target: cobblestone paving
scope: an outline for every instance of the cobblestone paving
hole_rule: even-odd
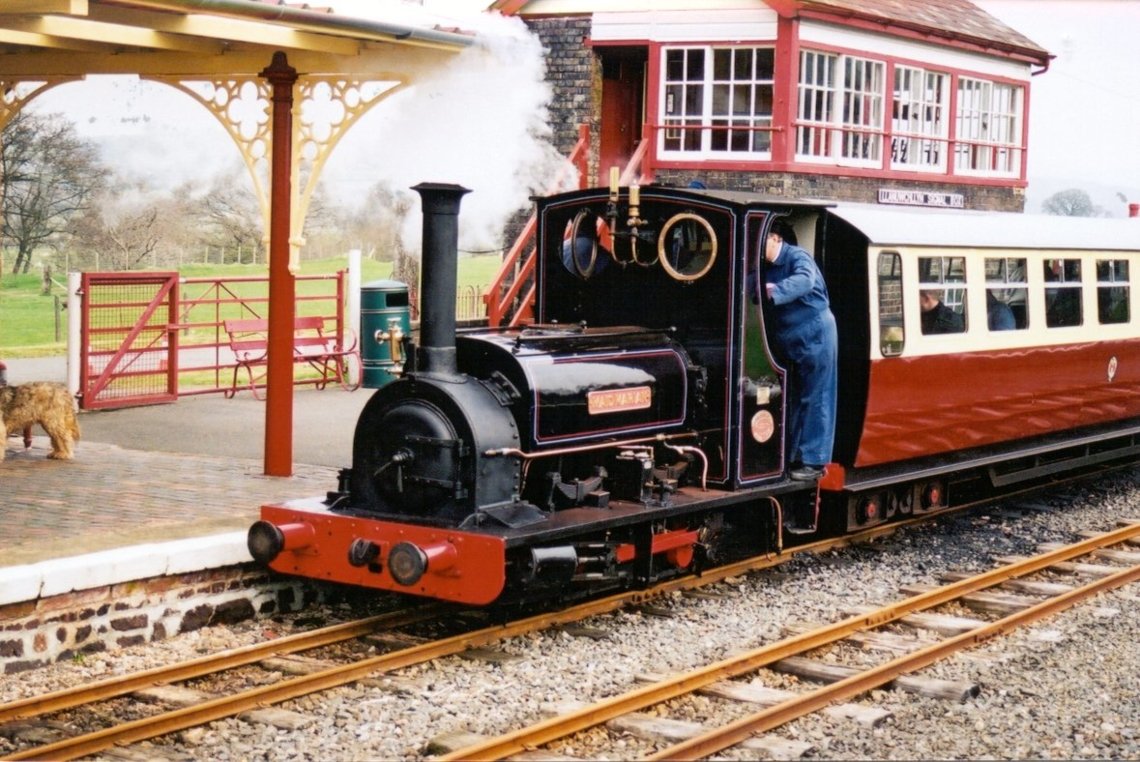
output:
[[[20,437],[9,438],[6,460],[0,463],[0,525],[5,551],[0,557],[2,567],[146,542],[156,542],[244,529],[256,519],[262,502],[320,496],[337,484],[335,467],[295,465],[293,477],[265,477],[263,461],[257,460],[139,451],[101,443],[83,442],[74,461],[57,461],[46,458],[50,445],[46,437],[36,436],[31,449],[24,451]]]

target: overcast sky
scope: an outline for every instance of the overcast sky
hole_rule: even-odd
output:
[[[1056,191],[1075,187],[1088,191],[1096,203],[1114,215],[1127,213],[1119,195],[1140,203],[1140,0],[974,0],[977,4],[1056,55],[1047,72],[1032,78],[1027,211],[1038,212],[1042,200]],[[189,179],[215,164],[236,163],[237,156],[215,121],[195,106],[188,109],[186,97],[159,86],[122,80],[62,86],[31,102],[36,110],[66,112],[86,135],[123,147],[123,165],[140,174],[160,173],[169,180]],[[371,170],[352,157],[344,145],[343,156],[332,155],[326,179],[355,185],[365,182]],[[488,4],[482,0],[425,0],[426,10],[466,17]],[[381,4],[374,0],[326,0],[341,12],[374,13]],[[384,20],[400,23],[385,2]],[[179,153],[188,156],[185,162],[171,161]]]
[[[1097,203],[1115,216],[1126,214],[1126,207],[1116,194],[1122,194],[1131,202],[1140,202],[1140,0],[974,0],[977,4],[1056,56],[1046,72],[1032,78],[1028,177],[1030,185],[1027,211],[1040,211],[1040,201],[1058,190],[1075,187],[1087,190]]]

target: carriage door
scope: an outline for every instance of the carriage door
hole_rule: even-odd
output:
[[[784,466],[785,372],[774,359],[765,333],[761,298],[762,276],[748,277],[750,273],[762,274],[763,245],[768,213],[752,213],[746,218],[744,252],[746,276],[744,280],[741,359],[742,368],[739,436],[740,448],[739,476],[742,482],[779,475]]]
[[[598,178],[608,178],[610,167],[617,166],[624,170],[642,137],[643,109],[647,51],[643,48],[600,48],[602,68],[602,92]],[[603,184],[603,180],[599,179],[597,184]]]

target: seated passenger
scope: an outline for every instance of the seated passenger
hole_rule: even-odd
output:
[[[959,314],[944,304],[941,300],[942,290],[924,289],[920,291],[919,301],[921,310],[921,328],[923,334],[956,333],[963,332],[965,328],[963,316]]]
[[[986,295],[987,305],[988,328],[993,331],[1013,330],[1017,328],[1015,316],[1011,308],[1008,304],[994,296],[993,292],[988,290]]]

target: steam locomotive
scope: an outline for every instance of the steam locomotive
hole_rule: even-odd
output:
[[[594,188],[536,199],[538,260],[532,325],[457,331],[454,306],[459,207],[466,188],[421,183],[424,220],[420,344],[406,342],[402,377],[374,392],[356,423],[352,464],[326,496],[265,505],[248,535],[251,555],[278,572],[475,605],[645,585],[744,553],[779,552],[785,545],[1030,490],[1055,479],[1131,463],[1140,451],[1140,346],[1137,334],[1138,294],[1129,281],[1140,253],[1140,221],[1066,218],[793,200],[744,193],[658,186]],[[790,480],[784,434],[789,404],[797,398],[785,362],[766,331],[768,308],[749,273],[763,272],[763,240],[777,218],[791,224],[800,245],[814,254],[829,285],[840,343],[838,423],[833,458],[818,483]],[[934,291],[959,318],[960,331],[923,332],[920,293]],[[993,323],[996,306],[1009,320]]]

